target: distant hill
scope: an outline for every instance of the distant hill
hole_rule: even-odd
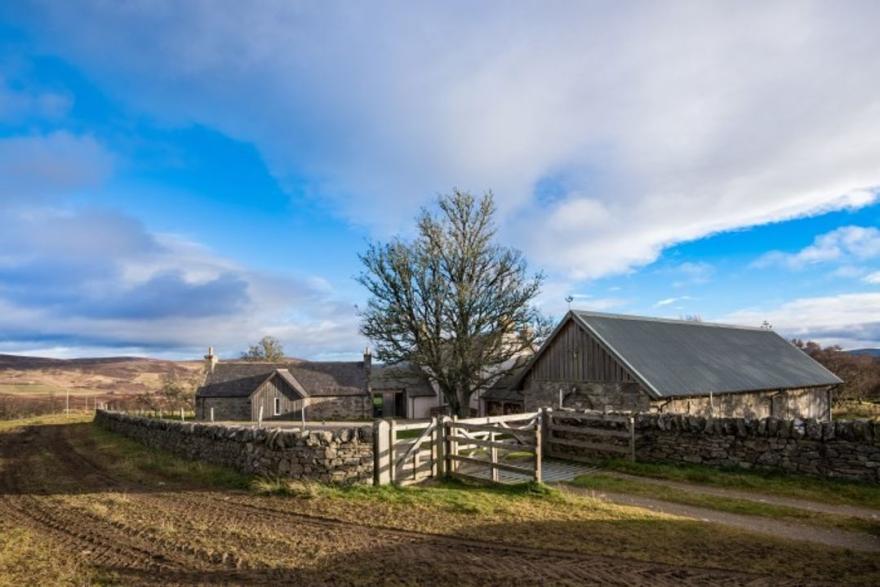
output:
[[[866,356],[880,357],[880,348],[865,348],[861,349],[856,349],[845,351],[848,353],[853,355]]]
[[[134,357],[114,357],[71,359],[58,359],[0,354],[0,394],[35,397],[41,397],[62,394],[103,397],[147,393],[160,389],[164,376],[171,374],[187,378],[198,376],[202,368],[202,361],[173,361]]]

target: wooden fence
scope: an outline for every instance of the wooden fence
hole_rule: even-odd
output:
[[[547,430],[545,453],[549,457],[554,457],[569,460],[588,462],[594,462],[598,459],[611,457],[635,459],[637,437],[633,415],[609,414],[598,412],[577,412],[564,410],[556,411],[546,408],[543,412]],[[572,421],[576,421],[578,425],[572,425]]]

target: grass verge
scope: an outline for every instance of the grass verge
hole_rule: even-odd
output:
[[[152,450],[134,441],[90,424],[82,424],[91,427],[90,434],[81,435],[73,434],[71,440],[72,444],[85,454],[97,452],[102,454],[101,464],[114,473],[137,482],[151,485],[160,484],[184,484],[191,486],[213,487],[225,489],[249,489],[253,478],[228,468],[197,461],[185,460],[162,451]]]
[[[703,494],[630,479],[625,479],[611,475],[597,473],[578,477],[571,483],[575,486],[602,491],[630,494],[685,505],[710,509],[728,513],[763,517],[792,522],[850,531],[863,532],[880,536],[880,524],[861,519],[748,500]]]
[[[776,473],[712,468],[698,465],[673,465],[669,464],[632,462],[624,460],[610,460],[603,465],[607,469],[647,477],[701,484],[724,488],[761,492],[768,494],[835,504],[859,506],[880,509],[880,486],[862,483],[839,480],[830,480]]]

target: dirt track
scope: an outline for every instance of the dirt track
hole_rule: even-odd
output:
[[[674,566],[510,545],[371,526],[285,511],[264,500],[244,493],[188,488],[163,491],[114,476],[102,462],[99,454],[73,447],[71,437],[83,431],[83,426],[36,426],[2,435],[0,451],[4,463],[0,477],[0,515],[21,527],[30,528],[76,556],[88,561],[101,574],[127,584],[157,583],[170,584],[266,584],[283,582],[293,584],[445,584],[468,585],[522,584],[572,585],[589,584],[635,585],[784,584],[778,576],[772,578],[719,570]],[[107,514],[102,503],[112,497],[119,513]]]

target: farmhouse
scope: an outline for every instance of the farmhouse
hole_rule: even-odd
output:
[[[262,419],[298,419],[302,417],[313,420],[352,420],[372,417],[370,386],[371,356],[367,351],[362,362],[314,362],[298,360],[288,360],[281,362],[218,361],[210,348],[206,360],[206,378],[196,395],[196,418],[204,420],[210,418],[212,411],[215,420],[258,420],[262,409]]]
[[[770,329],[578,311],[570,311],[539,350],[509,385],[497,385],[483,394],[484,412],[492,414],[534,410],[543,406],[557,406],[585,409],[680,413],[722,417],[762,417],[830,419],[832,389],[843,381]]]

